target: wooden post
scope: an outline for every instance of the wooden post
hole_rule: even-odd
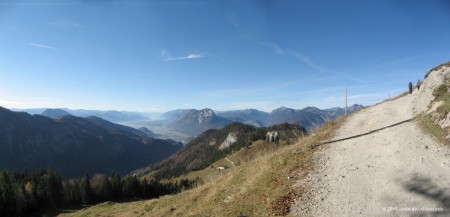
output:
[[[389,86],[389,100],[391,97],[391,91]]]
[[[345,82],[345,106],[344,111],[345,109],[345,115],[347,115],[347,85]]]

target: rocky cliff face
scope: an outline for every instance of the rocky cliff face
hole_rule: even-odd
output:
[[[434,68],[426,74],[426,79],[422,83],[419,90],[415,87],[413,94],[417,95],[413,103],[414,111],[417,115],[422,115],[422,118],[428,118],[443,130],[443,132],[446,136],[447,141],[450,142],[450,62],[442,64]]]
[[[208,109],[205,109],[201,110],[197,116],[198,116],[197,119],[199,124],[201,124],[203,122],[212,120],[215,116],[214,112],[212,111],[214,110]]]
[[[424,112],[428,113],[433,112],[444,103],[442,99],[436,99],[436,96],[440,95],[441,96],[449,91],[444,88],[450,86],[446,83],[448,83],[450,79],[450,61],[449,63],[438,66],[429,71],[426,75],[425,79],[422,83],[419,90],[414,89],[414,94],[418,94],[414,102],[414,111],[418,114]],[[440,93],[436,92],[440,90]],[[437,89],[442,88],[439,90]]]
[[[227,124],[231,122],[231,121],[221,117],[215,115],[212,109],[205,108],[207,109],[198,110],[192,109],[188,110],[184,110],[175,115],[174,114],[168,122],[167,126],[184,133],[191,135],[197,135],[209,129],[218,129],[223,127]]]

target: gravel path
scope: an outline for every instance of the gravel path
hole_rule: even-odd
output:
[[[298,216],[450,216],[450,152],[448,148],[436,142],[422,132],[418,127],[416,122],[411,121],[378,131],[374,133],[356,138],[329,144],[323,146],[316,156],[319,168],[311,173],[304,179],[297,183],[304,186],[310,190],[299,199],[292,207],[292,214]],[[411,95],[370,107],[352,115],[338,131],[334,139],[342,138],[367,132],[397,123],[414,117],[413,107],[419,94],[416,92]]]

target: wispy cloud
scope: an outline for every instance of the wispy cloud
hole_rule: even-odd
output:
[[[374,92],[368,93],[352,94],[348,95],[348,105],[357,104],[368,105],[372,105],[381,101],[388,98],[388,91],[384,91],[386,92]],[[333,95],[326,97],[322,99],[322,102],[327,105],[337,105],[343,108],[342,104],[343,105],[345,101],[345,95],[341,94],[336,94],[338,95]],[[321,102],[316,101],[315,104],[320,104]],[[326,106],[329,107],[334,107],[332,106]]]
[[[199,52],[195,52],[189,53],[183,56],[172,56],[168,50],[166,49],[162,49],[160,53],[160,58],[164,60],[164,61],[168,61],[185,60],[191,60],[198,59],[206,57],[207,56],[203,53]]]
[[[277,55],[283,55],[290,56],[300,61],[318,71],[322,71],[326,70],[325,68],[313,62],[309,57],[302,53],[297,51],[290,51],[283,49],[278,45],[274,43],[261,42],[261,44],[265,46],[273,49]]]
[[[238,15],[234,14],[228,14],[227,18],[228,18],[229,23],[233,25],[234,27],[238,27],[240,26],[239,23],[239,19]]]
[[[377,93],[372,93],[360,94],[352,95],[348,96],[348,100],[359,100],[376,99],[381,99],[385,98],[387,94],[383,92],[384,93],[379,92]]]
[[[320,96],[332,94],[340,92],[344,90],[343,86],[327,86],[329,87],[318,88],[308,89],[295,92],[295,95],[300,96]]]
[[[29,45],[32,46],[42,48],[51,49],[56,50],[57,48],[50,46],[41,44],[33,43],[30,42]]]
[[[385,66],[395,65],[399,65],[407,63],[410,63],[416,60],[414,57],[408,56],[407,56],[394,60],[386,62],[380,66],[387,67]]]
[[[282,47],[275,43],[263,42],[259,41],[260,44],[266,47],[270,48],[274,50],[275,54],[282,56],[288,56],[298,60],[303,63],[309,66],[317,72],[320,73],[327,73],[342,77],[347,78],[356,82],[365,83],[368,81],[364,81],[354,76],[352,76],[347,73],[343,73],[336,70],[331,69],[318,64],[311,60],[308,56],[301,52],[297,51],[292,51],[283,49]]]
[[[76,22],[62,20],[58,20],[58,21],[49,22],[48,25],[52,27],[59,28],[78,28],[83,27],[82,25]]]
[[[264,91],[254,89],[246,88],[232,88],[228,89],[223,89],[213,90],[203,91],[199,93],[198,92],[198,96],[203,98],[210,99],[215,99],[232,98],[240,96],[241,97],[253,96],[257,94],[261,94],[261,93],[266,91],[262,90]]]
[[[286,82],[284,83],[280,83],[272,85],[264,85],[260,87],[240,87],[224,89],[219,89],[215,88],[210,90],[198,92],[196,96],[210,100],[213,99],[229,99],[238,97],[242,98],[243,97],[259,97],[265,95],[269,95],[288,87],[298,84],[295,82]],[[211,86],[214,87],[216,86]]]

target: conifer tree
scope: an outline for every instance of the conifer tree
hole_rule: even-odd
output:
[[[0,175],[0,213],[4,214],[5,216],[12,215],[14,214],[15,208],[15,198],[14,191],[12,183],[12,181],[9,175],[6,171],[2,171]]]
[[[82,179],[79,184],[80,192],[80,196],[82,205],[87,205],[93,202],[93,196],[89,178],[88,174],[86,174]]]
[[[112,178],[111,183],[113,195],[113,199],[117,199],[122,197],[123,193],[123,187],[122,180],[119,174],[114,172],[112,175]]]
[[[51,168],[50,167],[47,171],[47,184],[47,188],[46,186],[47,191],[47,195],[50,202],[51,207],[54,208],[59,207],[62,205],[63,199],[63,188],[62,184],[61,179],[57,173]]]

